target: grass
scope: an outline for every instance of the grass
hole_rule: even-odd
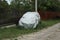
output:
[[[41,22],[41,24],[38,24],[38,28],[36,29],[41,28],[39,29],[46,28],[55,24],[60,22],[60,19],[56,19],[52,20],[46,20]]]
[[[2,29],[0,29],[0,39],[8,38],[12,38],[16,37],[20,35],[26,34],[34,32],[36,32],[36,30],[34,29],[29,30],[31,29],[20,29],[16,27],[12,27],[14,28],[10,28],[6,29],[8,28]]]
[[[60,22],[60,19],[54,19],[56,20],[51,20],[41,21],[41,24],[38,24],[37,28],[35,29],[30,29],[32,30],[28,29],[22,29],[15,27],[10,28],[6,29],[8,28],[2,29],[0,29],[0,39],[8,38],[12,38],[16,37],[20,35],[27,34],[34,32],[35,32],[44,28],[48,28],[46,27],[51,26],[59,22]]]

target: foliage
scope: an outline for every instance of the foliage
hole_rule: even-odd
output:
[[[34,8],[35,4],[34,6],[35,3],[35,0],[26,0],[28,1],[24,0],[12,0],[10,5],[8,4],[6,0],[1,1],[1,0],[0,1],[0,20],[4,20],[6,22],[7,21],[11,22],[15,22],[16,23],[21,17],[25,12],[30,11],[34,11],[35,10],[35,6]],[[38,0],[38,9],[43,10],[49,10],[52,11],[50,10],[55,11],[60,11],[60,2],[57,0]],[[1,21],[0,23],[1,25]]]
[[[27,0],[28,1],[22,0],[12,0],[10,5],[8,4],[6,0],[1,1],[1,0],[0,1],[0,22],[2,19],[2,23],[1,21],[0,24],[3,23],[4,25],[5,22],[10,23],[10,22],[17,23],[18,21],[25,12],[30,11],[34,11],[34,7],[32,6],[35,6],[31,4],[34,2],[31,2]]]
[[[6,18],[7,16],[6,14],[8,13],[8,8],[9,6],[8,6],[8,3],[5,0],[0,2],[0,19],[3,18],[3,19]],[[2,16],[4,16],[2,17]],[[6,16],[5,16],[6,15]],[[4,17],[4,18],[3,18]]]
[[[47,10],[54,11],[58,11],[59,10],[60,12],[60,1],[56,0],[38,0],[38,8],[40,8],[42,10]]]

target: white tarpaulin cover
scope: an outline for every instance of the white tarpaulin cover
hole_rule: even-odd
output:
[[[26,12],[21,18],[19,21],[19,26],[21,26],[25,28],[36,28],[36,27],[40,20],[40,16],[38,12]]]

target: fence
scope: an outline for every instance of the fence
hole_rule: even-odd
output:
[[[60,12],[56,12],[50,11],[39,11],[39,13],[41,17],[42,20],[44,20],[56,18],[60,18]]]

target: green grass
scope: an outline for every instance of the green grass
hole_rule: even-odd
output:
[[[51,20],[41,21],[41,24],[40,22],[36,29],[21,29],[17,27],[10,28],[0,29],[0,39],[8,38],[12,38],[16,37],[20,35],[27,34],[34,32],[35,32],[44,28],[46,28],[55,24],[60,22],[60,19],[54,19],[56,20]]]
[[[29,30],[31,29],[20,29],[16,27],[12,27],[14,28],[10,28],[0,29],[0,39],[8,38],[12,38],[16,37],[20,35],[26,34],[38,31],[34,29]]]
[[[41,21],[41,24],[38,24],[38,28],[36,29],[40,28],[39,29],[45,28],[49,28],[48,27],[53,25],[57,23],[60,23],[60,19],[56,19],[52,20],[49,20]]]

